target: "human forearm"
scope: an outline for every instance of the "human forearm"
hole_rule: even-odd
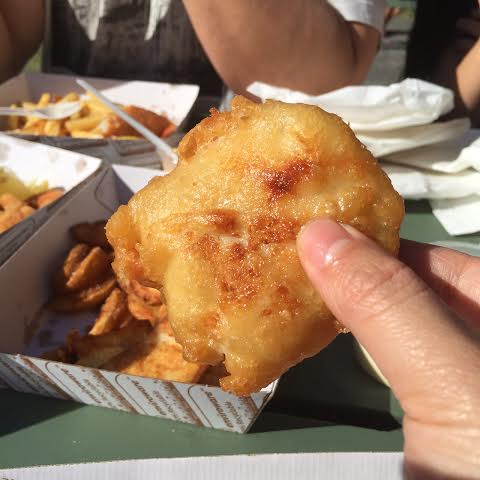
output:
[[[379,33],[370,28],[347,23],[326,1],[314,0],[262,0],[183,0],[195,30],[211,61],[225,82],[238,93],[242,93],[248,84],[257,80],[314,93],[320,93],[349,84],[362,82],[377,48]]]
[[[15,65],[15,59],[14,52],[10,35],[4,18],[0,12],[0,81],[3,81],[14,75],[16,70]]]
[[[458,92],[458,97],[459,101],[456,108],[462,110],[470,116],[474,125],[480,125],[480,38],[456,68],[456,85]]]
[[[43,33],[44,5],[43,0],[30,0],[27,2],[19,2],[15,0],[1,0],[0,5],[0,81],[4,81],[19,71],[24,64],[39,46]]]

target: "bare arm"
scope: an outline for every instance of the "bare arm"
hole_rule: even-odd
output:
[[[472,121],[473,126],[480,126],[480,7],[471,13],[470,17],[460,19],[457,23],[457,37],[444,54],[441,62],[432,78],[435,82],[452,89],[455,93],[455,108],[451,116],[469,116]]]
[[[363,82],[377,49],[380,33],[373,28],[362,24],[346,22],[343,18],[326,0],[183,0],[195,30],[210,60],[226,84],[238,93],[244,93],[245,89],[251,82],[256,80],[317,94],[347,85]]]
[[[471,50],[467,54],[458,66],[456,72],[456,83],[460,105],[457,106],[457,110],[465,112],[471,119],[474,126],[480,126],[480,38]]]
[[[18,72],[38,48],[42,39],[44,24],[44,0],[30,0],[26,1],[10,0],[0,0],[0,81],[4,81]]]

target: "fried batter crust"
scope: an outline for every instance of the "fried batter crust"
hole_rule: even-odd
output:
[[[304,274],[296,252],[295,239],[302,225],[315,218],[328,217],[355,227],[393,253],[398,251],[400,226],[404,212],[402,200],[372,156],[341,119],[314,106],[287,104],[275,101],[258,104],[237,96],[232,103],[232,111],[220,113],[215,110],[184,137],[178,148],[179,165],[171,174],[154,179],[113,215],[107,226],[107,236],[115,251],[114,267],[122,287],[129,292],[134,282],[159,290],[167,306],[169,319],[187,360],[214,365],[224,361],[229,375],[221,379],[221,388],[239,395],[246,395],[259,390],[298,362],[319,352],[338,334],[339,326]]]

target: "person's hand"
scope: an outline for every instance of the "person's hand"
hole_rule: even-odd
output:
[[[401,259],[417,271],[418,275],[408,266],[387,253],[379,246],[350,226],[342,226],[331,220],[323,219],[305,225],[296,241],[301,262],[312,283],[337,319],[351,331],[372,357],[388,380],[404,411],[405,468],[408,478],[446,478],[465,479],[480,478],[480,341],[475,328],[480,325],[480,260],[451,250],[409,242],[402,244]]]

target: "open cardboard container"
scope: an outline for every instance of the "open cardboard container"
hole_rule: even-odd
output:
[[[46,92],[60,95],[64,95],[70,92],[84,93],[83,89],[75,82],[76,78],[83,78],[105,95],[111,101],[124,105],[135,105],[166,116],[178,127],[183,123],[196,101],[200,88],[196,85],[138,81],[127,81],[77,76],[40,73],[23,73],[0,85],[0,105],[7,106],[20,101],[37,101],[42,93]],[[100,158],[111,163],[135,165],[160,165],[153,146],[145,140],[86,139],[82,138],[38,136],[29,135],[24,138],[75,151]],[[176,145],[179,139],[178,135],[174,132],[170,139],[166,139],[169,144]],[[6,130],[6,117],[0,118],[0,130]]]
[[[216,387],[165,381],[43,360],[35,355],[61,345],[67,332],[76,326],[72,315],[64,315],[48,311],[44,307],[51,294],[52,275],[72,245],[68,232],[70,226],[82,222],[109,218],[119,205],[127,202],[132,193],[143,187],[158,171],[133,167],[113,165],[106,167],[57,211],[54,216],[0,268],[0,303],[2,310],[0,320],[0,353],[0,381],[0,385],[19,391],[72,400],[87,404],[127,411],[240,433],[246,433],[275,391],[276,382],[248,397],[237,397]],[[90,315],[93,322],[95,315],[93,311]]]
[[[63,187],[66,193],[58,200],[42,208],[0,235],[0,265],[8,259],[53,213],[57,209],[67,200],[70,192],[89,178],[99,169],[101,161],[99,159],[23,140],[6,135],[0,133],[0,166],[12,171],[21,180],[27,184],[38,183],[44,181],[48,182],[48,188]]]

